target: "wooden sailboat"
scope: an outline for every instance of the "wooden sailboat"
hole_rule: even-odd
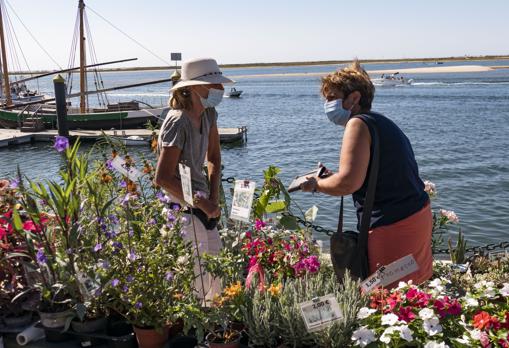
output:
[[[87,67],[94,67],[102,64],[94,64],[87,66],[86,61],[85,36],[85,5],[83,0],[79,0],[78,16],[79,32],[78,38],[80,63],[79,69],[80,83],[80,92],[72,94],[69,89],[68,98],[79,97],[79,107],[68,106],[67,121],[69,129],[112,129],[141,128],[149,122],[154,123],[165,117],[168,110],[168,106],[153,107],[149,105],[142,105],[137,101],[120,102],[112,104],[108,102],[107,97],[99,98],[106,102],[96,107],[89,107],[87,100],[90,94],[104,93],[108,91],[145,85],[170,82],[171,78],[110,88],[100,88],[94,91],[87,90]],[[43,104],[54,100],[53,98],[14,104],[9,96],[9,88],[3,88],[6,96],[6,106],[0,110],[0,128],[18,128],[30,130],[44,129],[51,129],[56,127],[56,114],[54,105]],[[0,22],[0,38],[2,45],[2,59],[4,75],[3,84],[9,87],[9,80],[7,66],[3,57],[5,51],[4,46],[4,35]],[[72,67],[69,75],[67,83],[72,86]],[[94,73],[96,78],[98,73],[96,69]],[[103,86],[101,80],[99,86]],[[26,129],[31,127],[35,129]]]

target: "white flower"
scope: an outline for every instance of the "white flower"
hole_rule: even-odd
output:
[[[353,344],[358,345],[362,346],[360,347],[364,347],[366,346],[372,342],[376,341],[376,339],[373,331],[369,329],[365,326],[362,327],[354,331],[351,339],[356,343]]]
[[[509,283],[503,283],[503,288],[499,290],[500,294],[505,297],[508,297],[509,295]]]
[[[443,342],[429,341],[425,344],[424,348],[449,348],[449,346]]]
[[[454,211],[450,211],[442,209],[441,208],[439,212],[441,216],[446,217],[449,222],[454,223],[459,223],[459,219],[455,213]]]
[[[429,283],[429,287],[434,287],[434,288],[442,285],[442,280],[440,278],[436,278],[434,279]]]
[[[475,307],[479,306],[479,304],[478,300],[472,297],[465,297],[465,306],[468,307]]]
[[[491,281],[482,280],[474,285],[474,286],[476,289],[487,288],[492,288],[494,287],[494,283]]]
[[[387,325],[391,326],[397,323],[398,321],[398,316],[392,313],[390,313],[382,316],[381,320],[381,324],[383,325]]]
[[[453,339],[461,344],[469,346],[470,345],[470,341],[468,337],[465,335],[463,335],[462,338],[455,338]]]
[[[435,313],[434,313],[433,309],[427,308],[423,308],[425,309],[421,309],[418,314],[421,319],[426,320],[430,319],[434,317],[435,317]]]
[[[442,332],[442,327],[439,323],[439,319],[436,317],[432,317],[434,318],[427,319],[423,321],[423,328],[424,330],[428,335],[433,336],[438,333]]]
[[[429,194],[428,195],[432,196],[435,195],[436,191],[436,185],[432,182],[428,180],[424,180],[424,184],[425,186],[424,191]]]
[[[397,327],[392,326],[385,329],[380,338],[380,341],[384,343],[389,344],[391,340],[391,336],[396,330],[397,332]]]
[[[178,257],[177,262],[178,264],[183,265],[187,263],[188,259],[188,257],[184,255]]]
[[[357,315],[357,319],[363,319],[367,318],[372,314],[376,312],[376,309],[370,309],[366,307],[362,307],[359,311]]]
[[[469,331],[470,335],[471,338],[478,341],[478,339],[479,341],[482,335],[482,332],[478,329],[474,329],[474,330]]]
[[[399,327],[400,335],[400,337],[408,342],[414,341],[413,340],[413,335],[412,337],[413,332],[407,325],[403,325]]]

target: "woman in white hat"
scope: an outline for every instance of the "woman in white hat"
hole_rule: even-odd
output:
[[[217,113],[215,108],[222,100],[224,92],[223,84],[234,82],[223,76],[215,60],[207,58],[190,60],[183,63],[181,80],[171,88],[172,94],[170,101],[171,110],[164,121],[159,136],[158,142],[159,156],[155,179],[156,184],[166,190],[176,204],[184,202],[178,166],[180,162],[190,167],[192,187],[195,198],[192,223],[187,226],[186,238],[193,240],[196,233],[200,255],[204,252],[213,255],[219,253],[221,246],[221,241],[215,224],[220,214],[219,199],[219,185],[221,178],[221,159],[219,137],[217,126]],[[196,262],[195,273],[201,272],[203,277],[198,276],[195,285],[200,297],[204,295],[208,301],[216,294],[221,292],[220,280],[203,274],[202,267]],[[204,175],[203,166],[207,160],[208,178]]]

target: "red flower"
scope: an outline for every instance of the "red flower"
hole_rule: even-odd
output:
[[[485,329],[488,330],[493,327],[496,328],[498,325],[498,329],[500,327],[500,323],[499,323],[497,318],[493,317],[490,316],[490,314],[484,311],[480,312],[474,316],[473,320],[474,320],[473,326],[481,330]]]
[[[408,306],[404,307],[402,307],[400,308],[398,313],[397,313],[399,320],[403,320],[408,323],[409,323],[415,319],[415,315],[412,310],[412,307]]]

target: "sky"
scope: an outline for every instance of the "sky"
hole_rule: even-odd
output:
[[[170,52],[181,52],[184,60],[199,57],[213,57],[221,64],[340,60],[355,58],[368,59],[411,58],[509,54],[507,42],[509,35],[509,0],[472,1],[468,0],[365,0],[361,1],[327,0],[256,0],[252,1],[200,0],[86,0],[88,19],[98,62],[135,57],[139,60],[116,66],[160,66],[170,62]],[[30,70],[65,68],[68,64],[78,0],[1,0],[8,12],[11,24]],[[55,61],[49,58],[30,36],[13,12],[12,8]],[[104,21],[96,12],[154,53],[159,59],[135,43]],[[23,62],[22,55],[17,48],[18,61]],[[21,68],[25,69],[27,64],[21,63]]]

